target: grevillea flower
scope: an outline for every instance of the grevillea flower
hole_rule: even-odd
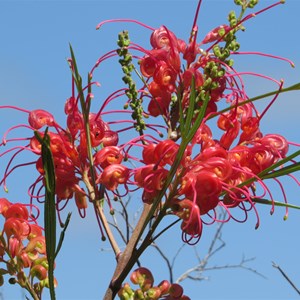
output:
[[[43,127],[44,126],[54,126],[55,123],[54,118],[52,114],[44,110],[38,109],[40,110],[34,110],[29,113],[28,120],[29,125],[33,128],[37,130]]]
[[[208,33],[202,41],[201,44],[205,44],[214,42],[222,38],[225,34],[226,33],[230,31],[230,27],[228,25],[224,24],[225,25],[221,25],[215,28]]]
[[[161,26],[161,27],[153,31],[152,35],[151,33],[150,42],[152,47],[157,49],[166,48],[164,49],[174,48],[177,44],[177,39],[173,32],[172,32],[165,27],[166,26]]]
[[[36,291],[41,290],[40,281],[48,278],[48,263],[46,255],[46,249],[45,238],[43,235],[43,229],[37,224],[35,219],[29,214],[28,205],[17,203],[12,203],[8,200],[4,198],[0,198],[0,213],[4,219],[0,248],[1,260],[3,264],[1,270],[2,270],[1,274],[8,274],[22,287],[30,287],[29,282],[32,284],[32,289]],[[35,207],[31,206],[30,211]],[[28,270],[26,275],[26,269]]]
[[[164,183],[165,180],[168,174],[167,170],[159,166],[158,167],[153,164],[151,164],[144,167],[139,168],[135,169],[134,175],[134,179],[136,182],[137,186],[144,188],[144,190],[142,198],[145,203],[152,203],[163,187]]]
[[[103,169],[110,165],[116,164],[120,164],[122,162],[123,158],[123,156],[119,147],[115,146],[107,146],[98,151],[94,156],[94,161],[95,165],[99,165]]]
[[[47,170],[43,164],[41,138],[48,140],[54,166],[55,180],[55,203],[59,218],[61,209],[73,198],[82,218],[90,202],[93,206],[104,240],[103,225],[118,258],[123,259],[117,246],[113,244],[105,212],[107,208],[113,213],[112,198],[119,201],[127,223],[127,193],[139,190],[145,208],[151,207],[153,214],[148,216],[139,237],[147,236],[146,228],[150,228],[151,237],[140,242],[147,243],[160,235],[152,236],[161,220],[167,215],[177,219],[170,226],[181,222],[182,239],[191,245],[199,241],[205,224],[233,219],[243,223],[251,209],[256,215],[259,226],[258,203],[269,197],[273,209],[275,205],[272,194],[264,179],[274,177],[282,192],[284,201],[287,202],[283,187],[276,174],[293,168],[285,169],[281,163],[285,157],[292,165],[296,161],[288,157],[289,143],[284,137],[276,134],[263,134],[261,119],[283,89],[283,82],[260,74],[240,72],[235,69],[232,57],[246,52],[238,52],[237,32],[242,29],[246,21],[269,8],[244,16],[245,10],[243,6],[240,16],[230,13],[227,24],[220,25],[202,37],[198,38],[198,27],[196,23],[201,2],[200,0],[189,39],[185,41],[179,38],[165,26],[154,29],[133,20],[128,20],[151,30],[150,48],[146,49],[130,40],[127,32],[120,33],[117,48],[98,58],[88,74],[88,83],[84,86],[78,71],[73,50],[68,61],[72,72],[72,90],[65,104],[66,123],[64,127],[57,123],[51,113],[41,109],[29,111],[10,106],[2,107],[21,111],[28,115],[27,124],[13,126],[4,133],[1,146],[19,142],[24,144],[13,146],[0,155],[11,155],[0,184],[7,190],[7,180],[16,168],[33,165],[37,171],[37,178],[29,188],[30,208],[19,203],[12,204],[5,198],[0,199],[0,212],[5,220],[2,231],[4,240],[0,240],[0,252],[1,258],[7,254],[18,271],[12,271],[8,263],[6,267],[23,287],[26,278],[36,282],[39,289],[50,284],[47,277],[48,267],[43,230],[32,215],[33,201],[43,202],[43,189],[47,179]],[[125,283],[117,293],[121,299],[146,299],[187,300],[180,285],[164,281],[155,287],[152,273],[147,268],[139,268],[130,275],[131,282],[140,286],[135,290]],[[125,85],[102,99],[93,96],[92,89],[101,85],[93,79],[96,71],[105,60],[118,56]],[[259,112],[247,94],[243,75],[257,76],[277,85],[278,91],[264,111]],[[34,160],[13,165],[24,150],[34,154]],[[10,137],[10,132],[19,127],[29,132],[27,137]],[[220,209],[227,214],[226,220],[217,220]],[[245,214],[240,220],[233,216],[235,209]],[[140,85],[132,76],[133,70],[137,72]],[[253,6],[257,1],[248,2],[247,7]],[[135,62],[139,63],[140,74],[135,66]],[[98,28],[112,20],[98,24]],[[28,269],[28,274],[23,276],[24,269]]]
[[[97,180],[97,183],[102,183],[108,190],[112,191],[116,190],[119,184],[121,184],[126,183],[129,177],[129,169],[126,167],[120,164],[113,164],[107,166],[100,175]]]

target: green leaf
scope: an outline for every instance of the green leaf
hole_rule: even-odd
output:
[[[278,177],[290,174],[294,172],[300,171],[300,162],[296,162],[298,163],[294,163],[291,165],[287,166],[280,169],[267,174],[262,176],[259,176],[263,179],[277,178]]]
[[[58,254],[62,246],[63,241],[65,236],[65,233],[69,224],[71,217],[72,213],[68,213],[66,220],[64,224],[63,229],[60,235],[60,237],[56,250],[55,255],[55,259]]]
[[[196,98],[195,79],[194,75],[192,78],[190,93],[189,102],[186,119],[184,123],[184,131],[181,132],[183,136],[186,136],[188,133],[190,129],[192,120],[194,115],[194,110]]]
[[[290,161],[296,157],[300,155],[300,150],[299,150],[282,159],[276,163],[269,167],[264,170],[257,175],[261,178],[265,175],[272,171],[276,168],[277,168]]]
[[[272,171],[279,167],[288,162],[289,162],[296,157],[300,155],[300,150],[299,150],[284,158],[264,170],[258,174],[254,177],[250,178],[237,186],[240,187],[238,188],[249,185],[257,180],[258,176],[261,179],[265,179],[274,178],[286,175],[300,170],[300,167],[298,162],[288,166],[275,171]]]
[[[46,250],[49,267],[48,272],[49,285],[51,300],[55,300],[54,277],[54,266],[56,243],[56,216],[55,193],[55,188],[56,184],[55,177],[55,171],[52,153],[50,147],[50,139],[48,133],[47,135],[48,129],[46,128],[43,139],[36,130],[34,133],[36,138],[41,143],[42,161],[44,170],[45,192],[44,217],[45,236],[46,246]]]
[[[82,111],[84,119],[85,118],[87,118],[89,114],[87,109],[86,107],[83,89],[82,86],[82,78],[79,73],[75,56],[73,49],[71,45],[69,45],[70,49],[71,57],[72,61],[72,65],[74,70],[72,70],[72,74],[75,82],[79,97]]]

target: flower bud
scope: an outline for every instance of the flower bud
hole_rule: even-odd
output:
[[[2,213],[5,218],[5,213],[10,206],[12,204],[5,198],[0,198],[0,213],[1,215]]]
[[[8,207],[5,213],[5,217],[6,219],[14,217],[12,218],[14,218],[27,220],[29,215],[28,212],[28,211],[25,205],[18,203],[14,204],[13,204]]]
[[[140,286],[143,291],[145,291],[152,287],[154,282],[154,279],[152,274],[151,271],[146,268],[142,267],[141,267],[137,269],[131,274],[130,279],[133,282],[131,283],[137,284]]]
[[[141,289],[137,289],[134,293],[134,300],[145,300],[145,297],[143,291]]]
[[[37,130],[41,128],[46,125],[49,126],[53,126],[54,122],[54,118],[53,115],[46,111],[41,109],[37,109],[30,112],[28,117],[28,121],[31,127],[32,127]]]
[[[247,8],[253,8],[258,4],[258,0],[250,0],[247,6],[249,7]]]
[[[162,295],[164,295],[168,293],[169,291],[169,289],[171,285],[169,281],[167,280],[163,280],[158,286],[160,289]]]
[[[183,289],[179,284],[173,283],[175,284],[172,284],[169,290],[169,294],[175,298],[177,299],[177,298],[179,299],[183,294]]]
[[[87,198],[85,194],[82,192],[76,190],[75,193],[75,199],[76,205],[78,209],[86,209],[88,206]]]
[[[155,300],[159,299],[159,298],[161,295],[162,294],[160,288],[158,287],[154,287],[150,288],[146,293],[147,298],[148,297],[147,299]]]
[[[46,268],[44,266],[40,265],[36,265],[32,267],[30,271],[30,275],[33,277],[37,277],[39,280],[43,280],[47,278],[48,273]]]
[[[134,296],[134,291],[133,291],[128,283],[125,283],[121,289],[119,290],[118,295],[119,296],[121,300],[128,300],[132,299],[133,294]]]

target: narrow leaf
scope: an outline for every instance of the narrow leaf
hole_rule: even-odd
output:
[[[48,128],[47,128],[42,139],[37,131],[35,131],[35,136],[42,145],[42,161],[44,170],[45,192],[44,217],[45,236],[46,246],[46,250],[49,268],[48,269],[48,274],[50,294],[51,300],[55,300],[54,277],[54,266],[56,243],[56,216],[55,193],[55,172],[52,154],[50,147],[50,139],[48,133],[47,135]]]
[[[69,224],[71,217],[72,213],[68,213],[66,220],[64,224],[63,229],[60,235],[60,237],[56,250],[55,255],[55,259],[58,254],[62,246],[65,235],[65,233]]]
[[[262,171],[262,172],[257,175],[260,177],[262,177],[271,171],[277,168],[290,161],[296,157],[300,155],[300,150],[299,150],[282,159],[276,163]]]
[[[188,133],[190,129],[192,120],[194,115],[194,110],[196,98],[195,79],[193,75],[192,79],[190,92],[189,103],[186,119],[184,123],[184,131],[182,131],[182,132],[185,137]]]
[[[262,179],[276,178],[282,176],[290,174],[294,172],[300,171],[300,162],[298,162],[293,164],[282,168],[278,170],[272,172],[265,175],[261,176]]]

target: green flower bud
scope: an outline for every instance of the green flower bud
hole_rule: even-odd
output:
[[[229,15],[228,16],[228,20],[230,24],[231,27],[234,27],[237,23],[237,19],[236,15],[234,11],[230,11]]]
[[[221,50],[219,45],[215,45],[213,48],[214,55],[217,57],[221,57],[222,53],[221,55]]]
[[[258,5],[258,0],[250,0],[247,6],[249,8],[254,8],[257,3]]]
[[[119,61],[122,66],[122,71],[126,74],[130,73],[128,72],[128,68],[125,64],[124,66],[121,61],[122,61],[124,60],[119,60]]]
[[[234,0],[234,3],[237,5],[243,5],[243,0]]]
[[[234,63],[234,60],[232,59],[230,59],[226,62],[229,67],[232,67]]]
[[[219,70],[218,69],[217,77],[223,77],[225,74],[225,70],[223,69]]]
[[[128,283],[125,283],[123,287],[119,290],[118,295],[119,296],[121,300],[133,300],[134,291],[133,291]]]
[[[137,300],[145,300],[145,297],[143,291],[141,289],[137,289],[134,293],[134,298],[132,299]]]
[[[203,85],[204,89],[208,89],[210,86],[212,82],[212,79],[211,78],[207,78],[204,83]],[[201,91],[200,94],[201,96]]]
[[[234,41],[231,42],[229,46],[229,49],[232,51],[238,51],[240,47],[240,44],[234,40]]]
[[[161,295],[161,291],[160,288],[156,287],[152,287],[154,288],[150,288],[146,293],[146,297],[148,297],[145,299],[154,300],[158,300]]]

